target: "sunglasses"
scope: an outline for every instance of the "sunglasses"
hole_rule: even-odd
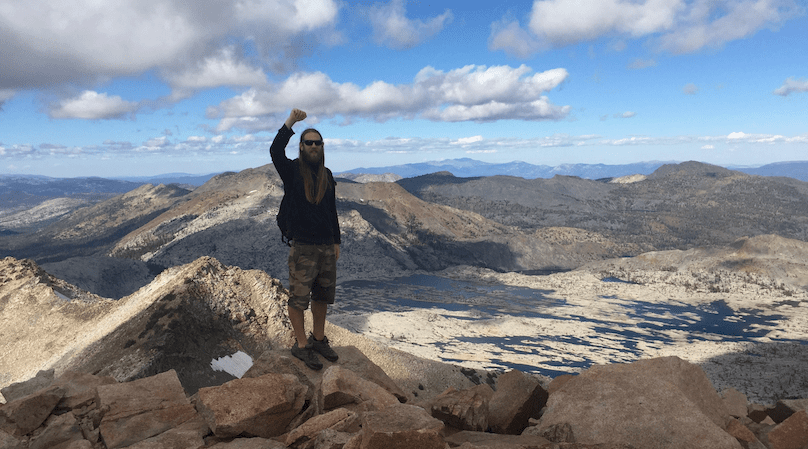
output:
[[[308,146],[323,146],[323,140],[304,140],[303,143]]]

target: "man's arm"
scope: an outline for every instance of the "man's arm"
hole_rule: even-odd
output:
[[[285,183],[290,180],[292,175],[291,161],[286,156],[285,149],[291,137],[294,133],[291,128],[297,122],[306,119],[306,113],[298,109],[293,109],[286,121],[277,134],[270,148],[270,152],[273,163],[281,178]]]

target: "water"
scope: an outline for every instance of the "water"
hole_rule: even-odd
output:
[[[387,281],[348,281],[338,285],[337,302],[332,308],[328,319],[404,350],[417,353],[427,350],[442,361],[486,369],[515,369],[549,376],[578,371],[597,363],[611,363],[635,360],[652,348],[706,341],[740,342],[762,337],[778,327],[785,317],[759,308],[734,310],[720,299],[710,303],[692,304],[672,301],[663,303],[625,300],[612,296],[602,296],[588,304],[561,298],[554,291],[485,283],[453,280],[432,275],[419,274]],[[373,313],[389,317],[383,326],[374,324]],[[409,332],[417,327],[419,333]]]

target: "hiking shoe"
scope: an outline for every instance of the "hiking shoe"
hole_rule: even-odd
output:
[[[297,358],[301,360],[305,363],[307,367],[313,370],[320,370],[323,366],[316,354],[314,353],[313,344],[307,344],[304,348],[300,348],[296,342],[291,349],[291,353]]]
[[[307,347],[311,346],[313,350],[320,354],[329,361],[334,362],[338,361],[339,355],[329,346],[328,338],[324,336],[323,340],[319,341],[314,338],[313,334],[310,334]]]

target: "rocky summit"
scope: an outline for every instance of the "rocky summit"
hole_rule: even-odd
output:
[[[202,186],[145,185],[126,193],[85,198],[81,204],[53,197],[0,223],[0,448],[157,448],[214,447],[373,448],[377,447],[616,448],[807,448],[808,302],[808,183],[786,178],[763,178],[694,162],[662,166],[651,175],[596,181],[564,176],[539,181],[503,176],[460,179],[447,172],[389,182],[338,180],[338,209],[343,237],[336,302],[325,331],[341,358],[315,373],[289,354],[292,338],[286,310],[286,254],[273,219],[283,188],[271,165],[215,176]]]
[[[800,449],[808,446],[808,400],[780,401],[774,408],[748,403],[743,395],[733,390],[716,393],[701,369],[676,357],[650,359],[628,364],[593,367],[577,376],[558,378],[545,389],[537,380],[518,371],[505,372],[491,385],[485,383],[459,390],[452,387],[432,398],[409,399],[384,372],[353,346],[335,347],[344,362],[327,364],[321,372],[312,371],[285,351],[269,350],[260,355],[263,363],[248,370],[241,378],[201,389],[189,396],[174,369],[128,382],[117,382],[113,377],[66,371],[54,378],[51,370],[4,391],[10,401],[0,407],[0,446],[10,449],[23,448],[190,448],[343,448],[544,448],[621,448],[741,448]]]
[[[384,448],[388,447],[539,448],[804,448],[808,443],[808,399],[784,399],[772,404],[757,404],[732,387],[717,391],[701,367],[674,356],[595,366],[574,375],[562,375],[550,380],[514,370],[493,373],[465,369],[397,351],[329,323],[326,331],[341,359],[336,363],[326,362],[322,371],[312,371],[290,354],[291,332],[283,308],[287,294],[278,281],[257,270],[240,270],[207,257],[162,273],[152,284],[117,302],[93,296],[47,274],[32,261],[2,260],[3,336],[2,363],[4,379],[19,380],[0,390],[7,402],[0,406],[0,448]],[[11,316],[24,319],[15,327]]]

